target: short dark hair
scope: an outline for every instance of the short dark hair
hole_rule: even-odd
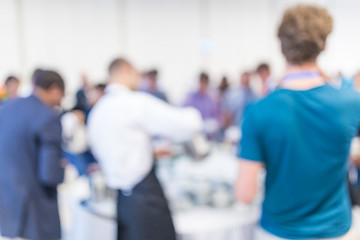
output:
[[[7,79],[5,81],[5,85],[9,85],[11,82],[15,82],[19,83],[20,81],[17,77],[10,75],[12,76],[7,77]]]
[[[226,91],[229,87],[229,82],[227,77],[225,76],[223,76],[219,85],[219,90],[222,92]]]
[[[35,86],[45,90],[49,90],[50,88],[54,87],[58,88],[64,92],[65,92],[65,83],[63,79],[57,72],[48,70],[39,70],[35,76],[34,77],[34,84]]]
[[[101,91],[105,91],[106,85],[107,84],[99,83],[101,84],[96,84],[94,87],[95,89]]]
[[[36,68],[33,72],[31,79],[33,84],[34,84],[35,79],[36,75],[42,71],[40,68]]]
[[[207,73],[203,72],[201,72],[199,76],[199,81],[202,82],[209,83],[209,75]]]
[[[147,74],[150,78],[155,79],[156,79],[158,74],[158,70],[156,69],[152,69],[148,71]]]
[[[127,59],[121,58],[117,58],[113,60],[110,64],[108,70],[110,74],[116,69],[120,68],[124,67],[122,66],[130,65],[129,61],[125,60]]]
[[[269,64],[265,63],[260,63],[257,68],[256,71],[257,72],[266,71],[270,71],[270,67]]]

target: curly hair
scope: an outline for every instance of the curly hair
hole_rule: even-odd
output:
[[[288,62],[292,64],[299,64],[310,61],[314,61],[324,49],[328,35],[332,32],[333,24],[333,19],[327,10],[327,9],[313,5],[301,4],[287,9],[284,14],[278,30],[278,37],[281,43],[282,52]]]

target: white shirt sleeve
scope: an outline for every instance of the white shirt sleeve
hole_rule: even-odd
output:
[[[161,136],[166,137],[174,141],[185,141],[191,139],[196,133],[201,131],[203,127],[203,123],[199,112],[192,108],[182,108],[174,107],[145,93],[133,92],[117,86],[114,90],[100,100],[90,114],[88,123],[89,137],[93,153],[99,162],[105,175],[106,181],[109,187],[122,190],[129,191],[145,177],[151,169],[153,164],[153,157],[151,141],[151,136]]]
[[[149,172],[153,163],[151,148],[151,144],[148,135],[142,128],[136,127],[139,126],[137,112],[142,112],[136,99],[130,99],[129,95],[123,98],[116,96],[110,97],[104,97],[103,101],[99,102],[94,108],[90,114],[88,122],[88,133],[90,145],[93,153],[100,165],[104,173],[107,184],[110,188],[116,189],[120,189],[124,191],[129,191],[145,177]],[[129,104],[123,104],[126,99],[134,103],[135,107],[129,108]]]
[[[199,111],[194,108],[189,107],[183,108],[173,106],[162,101],[150,95],[142,94],[144,105],[144,128],[148,131],[150,135],[156,135],[166,137],[171,139],[175,141],[185,141],[190,139],[197,133],[201,132],[203,129],[203,121],[199,112]]]

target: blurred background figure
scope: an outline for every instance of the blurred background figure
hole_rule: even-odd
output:
[[[86,95],[87,107],[91,110],[105,93],[106,84],[105,84],[100,83],[90,87],[89,88],[86,93]]]
[[[199,82],[198,89],[188,95],[184,103],[184,106],[190,106],[196,108],[200,112],[203,119],[206,120],[212,119],[216,119],[218,118],[218,114],[216,110],[217,110],[214,98],[211,94],[210,92],[209,85],[210,83],[208,74],[203,72],[199,76]]]
[[[64,156],[71,164],[75,166],[78,172],[79,176],[88,175],[94,171],[98,169],[97,162],[92,153],[90,147],[88,143],[87,130],[86,128],[88,115],[96,104],[104,94],[106,85],[104,84],[98,84],[94,86],[88,85],[86,90],[82,96],[85,99],[86,103],[85,105],[79,106],[79,101],[72,110],[66,113],[62,117],[63,134],[64,148]]]
[[[32,95],[26,98],[20,98],[10,102],[0,109],[0,168],[2,172],[0,176],[0,227],[2,236],[11,238],[38,239],[61,239],[61,233],[57,194],[57,185],[63,181],[64,171],[62,163],[61,138],[61,125],[59,115],[54,109],[60,105],[65,91],[64,81],[58,73],[51,71],[41,71],[34,80],[35,87]]]
[[[81,82],[82,84],[80,88],[76,93],[76,103],[74,109],[82,111],[85,115],[87,115],[90,109],[89,108],[86,96],[86,92],[89,86],[89,80],[86,74],[84,72],[81,76]]]
[[[250,72],[245,72],[241,74],[241,75],[238,87],[231,91],[228,95],[226,99],[226,108],[229,115],[229,125],[235,126],[241,125],[243,119],[243,115],[247,107],[250,104],[256,101],[257,97],[250,87],[251,76]]]
[[[166,96],[165,92],[164,92],[159,89],[158,82],[158,71],[157,69],[153,69],[145,73],[143,77],[145,81],[145,85],[141,90],[154,96],[166,102],[168,102],[167,96]]]
[[[356,90],[360,92],[360,72],[359,72],[355,74],[352,80],[352,87]]]
[[[339,71],[334,77],[330,78],[330,80],[329,82],[334,86],[340,88],[352,88],[353,83],[353,79],[351,78],[347,78],[343,73]]]
[[[226,97],[229,93],[230,88],[230,84],[227,77],[225,76],[223,76],[217,89],[216,96],[215,97],[217,107],[217,111],[219,115],[220,119],[219,119],[221,126],[221,127],[225,127],[227,125],[226,120],[225,114],[227,114],[224,111]]]
[[[5,81],[3,91],[2,89],[2,93],[0,97],[0,104],[3,102],[10,100],[13,100],[19,97],[18,92],[20,84],[20,80],[17,77],[13,76],[9,76]]]
[[[230,86],[228,78],[225,76],[223,76],[220,83],[218,87],[218,91],[219,99],[221,99],[221,101],[226,94]]]
[[[203,71],[199,76],[199,82],[198,89],[188,95],[183,105],[186,107],[194,107],[200,112],[202,117],[205,122],[205,130],[210,137],[214,137],[219,129],[219,117],[218,108],[216,103],[215,98],[211,93],[209,88],[210,82],[208,74]]]
[[[353,204],[355,204],[359,205],[360,203],[360,125],[359,128],[356,138],[353,140],[351,150],[351,160],[352,165],[350,169],[350,172],[349,177],[352,196],[352,200]],[[349,88],[353,88],[358,92],[360,93],[360,73],[357,73],[353,78],[352,83],[351,81],[351,86],[347,85],[343,87]],[[348,80],[345,82],[347,83],[350,81]]]
[[[226,107],[226,99],[229,93],[230,89],[230,84],[227,77],[223,76],[218,87],[215,95],[216,111],[218,114],[219,130],[217,139],[218,141],[222,141],[224,132],[225,130],[229,125],[229,117],[226,110],[225,105]]]
[[[6,90],[4,86],[0,86],[0,106],[2,102],[5,101],[6,97]]]
[[[250,82],[252,83],[253,90],[259,98],[263,98],[267,96],[270,92],[274,90],[275,87],[273,81],[271,77],[270,67],[269,64],[265,63],[260,63],[256,69],[254,75],[254,81]]]

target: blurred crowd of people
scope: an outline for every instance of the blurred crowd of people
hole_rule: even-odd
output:
[[[18,92],[20,80],[13,76],[8,77],[0,89],[0,169],[5,169],[0,176],[0,232],[7,237],[48,240],[60,238],[60,225],[57,201],[57,185],[63,182],[65,161],[60,160],[64,157],[75,166],[80,175],[87,175],[101,166],[107,185],[118,191],[117,208],[118,240],[134,240],[157,239],[176,240],[176,235],[168,205],[154,171],[154,159],[157,155],[152,145],[152,138],[161,137],[180,142],[191,141],[198,133],[206,136],[209,141],[218,142],[228,141],[227,134],[230,129],[241,129],[241,141],[238,145],[240,134],[230,140],[238,151],[239,165],[238,176],[234,188],[237,199],[245,203],[252,203],[257,193],[260,173],[266,169],[265,195],[257,240],[302,239],[326,239],[357,240],[352,224],[351,207],[348,184],[354,185],[350,189],[359,190],[359,177],[349,177],[349,158],[355,169],[360,162],[360,141],[358,137],[350,154],[351,144],[358,131],[360,122],[360,73],[350,80],[340,75],[332,80],[324,74],[317,63],[318,56],[325,48],[327,36],[332,32],[333,22],[331,15],[325,8],[309,5],[299,5],[286,10],[278,31],[282,52],[287,62],[283,78],[277,81],[272,77],[269,65],[263,62],[254,70],[242,72],[235,86],[231,86],[229,79],[224,76],[217,87],[213,88],[211,76],[205,72],[199,73],[197,89],[187,95],[180,106],[171,105],[165,92],[159,88],[158,79],[159,72],[155,68],[141,74],[127,59],[117,58],[108,65],[109,79],[103,84],[92,85],[86,76],[82,76],[82,87],[76,92],[74,108],[64,110],[60,108],[65,92],[65,81],[57,72],[41,69],[35,70],[31,80],[33,91],[29,97],[20,98]],[[353,204],[357,204],[356,193],[352,195]]]
[[[204,132],[209,141],[220,142],[229,141],[235,144],[240,138],[240,127],[242,123],[246,109],[250,105],[264,98],[277,89],[279,81],[271,75],[270,65],[267,63],[261,63],[253,70],[245,71],[241,73],[238,80],[232,86],[233,81],[229,81],[228,77],[223,76],[220,81],[214,81],[207,72],[199,72],[196,90],[186,94],[180,106],[185,107],[193,107],[199,111],[204,122]],[[88,145],[86,129],[87,121],[90,111],[105,93],[106,85],[106,81],[94,85],[85,73],[80,76],[81,86],[74,95],[75,103],[72,108],[61,110],[63,131],[63,150],[64,156],[69,162],[75,166],[78,171],[79,175],[86,175],[98,169],[95,158],[92,154]],[[137,90],[151,95],[167,103],[170,103],[167,93],[161,89],[159,82],[159,73],[158,69],[152,69],[142,72],[139,85]],[[12,75],[7,77],[0,88],[0,106],[20,97],[19,90],[22,81],[17,77]],[[331,84],[339,88],[351,88],[360,91],[360,73],[355,74],[352,78],[347,78],[341,73],[332,78],[326,76]],[[32,81],[41,70],[36,68],[32,76]],[[224,136],[227,130],[233,131],[228,136]],[[213,82],[219,82],[217,87]]]
[[[234,82],[223,76],[220,81],[216,81],[206,72],[201,72],[198,76],[197,88],[193,91],[185,95],[184,99],[180,106],[190,106],[196,108],[200,113],[206,125],[205,131],[207,131],[210,140],[222,141],[224,131],[230,127],[241,125],[246,108],[251,104],[256,102],[265,97],[276,89],[279,81],[271,75],[270,64],[261,62],[255,70],[245,71],[240,74],[239,79]],[[70,112],[74,113],[79,121],[86,123],[87,118],[91,109],[104,94],[106,86],[106,82],[93,84],[84,73],[80,78],[82,83],[80,89],[77,90],[74,96],[75,102],[74,106],[70,109],[64,110],[64,113]],[[167,103],[171,103],[166,92],[159,85],[159,74],[157,69],[152,69],[142,73],[138,91],[147,93]],[[19,90],[21,82],[18,77],[12,75],[7,77],[0,88],[0,104],[7,102],[20,97]],[[332,85],[343,88],[353,88],[360,91],[360,73],[356,73],[353,77],[347,78],[341,72],[338,75],[332,78],[327,77]],[[40,70],[36,68],[34,75]],[[213,82],[219,82],[217,87]]]
[[[154,125],[145,131],[154,131],[151,136],[161,136],[173,139],[190,139],[190,129],[195,128],[207,137],[208,141],[219,142],[224,141],[224,134],[227,129],[233,127],[238,132],[247,106],[265,97],[273,90],[269,64],[262,63],[255,70],[242,73],[236,85],[232,87],[227,77],[223,77],[218,87],[213,87],[209,74],[205,72],[199,73],[197,88],[185,96],[183,102],[177,107],[173,109],[167,107],[169,100],[166,93],[158,86],[158,69],[152,69],[141,74],[132,73],[132,79],[139,79],[137,84],[129,84],[129,88],[143,94],[155,97],[160,102],[153,102],[152,98],[134,97],[133,107],[143,111],[148,111],[148,120]],[[89,176],[100,169],[96,156],[102,156],[102,152],[105,147],[99,142],[92,145],[89,136],[89,117],[95,106],[104,96],[106,92],[115,91],[111,80],[98,84],[92,84],[86,75],[81,76],[81,86],[74,95],[75,103],[71,109],[61,109],[60,101],[65,93],[65,83],[57,73],[48,70],[36,69],[33,74],[31,80],[33,87],[33,94],[28,98],[21,98],[19,91],[21,81],[13,75],[7,78],[1,90],[1,97],[0,108],[15,102],[19,104],[17,118],[27,118],[32,114],[38,99],[51,108],[57,108],[56,112],[61,115],[62,140],[56,139],[57,144],[61,140],[61,157],[65,160],[62,164],[72,164],[76,169],[79,176]],[[111,122],[106,123],[109,118],[104,114],[100,115],[106,117],[93,127],[96,136],[94,141],[103,140],[99,136],[104,134]],[[51,175],[57,176],[56,180],[46,179],[45,184],[53,184],[61,182],[60,178],[63,173],[55,166],[48,166]],[[152,155],[161,156],[158,152],[148,152],[144,146],[145,155],[140,158],[134,157],[133,161],[143,161],[148,158],[152,163]],[[114,69],[126,67],[133,68],[126,60],[115,60]],[[168,225],[169,233],[173,239],[173,227],[168,213],[161,218],[168,219],[163,223]],[[59,157],[59,149],[45,150],[49,153],[46,157],[55,159]],[[156,186],[152,170],[147,178],[145,169],[145,179],[151,178],[144,183]],[[141,151],[142,142],[136,141],[131,144],[135,152]],[[54,121],[51,128],[43,128],[50,134],[55,133],[59,130]],[[121,141],[130,142],[138,133],[134,132],[130,135],[124,135]],[[129,103],[119,114],[132,115],[132,111],[128,112]],[[109,168],[116,173],[105,173],[109,175],[118,175],[114,163]],[[102,146],[97,154],[93,154],[92,146]],[[111,108],[111,113],[117,113],[116,108],[121,107],[121,102]],[[55,140],[49,136],[45,145],[53,145]],[[116,141],[112,145],[110,141],[112,137],[108,136],[106,142],[107,146],[116,146]],[[199,116],[198,120],[196,113],[190,112],[191,108],[197,109]],[[4,119],[3,127],[10,123],[12,127],[16,126]],[[29,98],[27,110],[21,110]],[[47,111],[38,105],[36,111]],[[200,117],[205,124],[200,128]],[[106,152],[115,152],[116,147],[114,147]],[[131,168],[129,172],[135,172],[140,170]],[[108,135],[117,129],[113,126]],[[239,138],[231,139],[234,145]],[[26,236],[32,236],[31,233],[22,233]],[[126,155],[131,158],[130,149]],[[114,73],[110,73],[110,78],[114,78]],[[156,195],[162,196],[160,189]],[[30,156],[36,153],[25,152]],[[104,168],[108,164],[99,164]],[[142,209],[144,215],[148,210]],[[22,105],[16,99],[23,101]],[[116,189],[118,185],[110,186]],[[127,79],[122,75],[120,79]],[[165,155],[172,154],[165,151]],[[162,202],[166,211],[166,204]],[[102,127],[106,128],[99,133]],[[3,109],[8,112],[8,107]],[[147,120],[143,117],[140,121]],[[150,218],[153,213],[148,213]],[[139,101],[139,106],[135,101]],[[119,188],[124,191],[124,187]],[[188,116],[189,120],[184,117]]]
[[[269,64],[261,63],[254,71],[247,71],[241,74],[235,86],[232,86],[227,77],[223,76],[217,88],[213,86],[209,74],[205,72],[201,72],[198,77],[197,88],[192,92],[186,95],[181,106],[184,107],[194,107],[199,111],[205,123],[205,132],[210,141],[223,141],[225,131],[234,126],[236,131],[243,118],[244,112],[247,106],[264,97],[273,90],[275,85],[271,77]],[[81,86],[74,95],[75,103],[71,109],[62,110],[63,142],[63,150],[64,156],[69,162],[75,166],[78,171],[79,175],[86,175],[97,170],[97,166],[96,161],[90,150],[87,140],[86,126],[88,117],[92,108],[105,93],[106,83],[93,84],[84,73],[81,77]],[[142,73],[138,91],[147,93],[165,102],[169,102],[167,95],[159,86],[158,69],[151,69]],[[8,76],[0,90],[0,104],[5,104],[10,101],[20,97],[19,90],[21,82],[16,76]],[[41,70],[37,69],[33,72],[32,81]],[[236,142],[238,134],[236,134],[235,139],[230,139]]]
[[[261,63],[254,71],[246,71],[241,74],[235,86],[232,86],[229,80],[225,75],[221,80],[218,87],[214,87],[212,80],[208,73],[202,71],[199,75],[196,89],[190,93],[186,95],[181,105],[185,107],[190,106],[199,110],[203,119],[206,123],[209,136],[216,137],[221,140],[218,133],[231,126],[238,125],[242,120],[244,111],[248,105],[266,96],[275,89],[276,84],[271,77],[269,64],[265,63]],[[75,103],[72,109],[65,110],[65,112],[71,112],[76,114],[79,120],[86,122],[87,117],[91,109],[104,93],[106,86],[106,82],[93,85],[84,73],[81,77],[81,87],[76,93],[74,97]],[[166,92],[162,90],[159,86],[157,69],[152,69],[141,74],[141,82],[137,90],[147,93],[165,102],[170,102]],[[14,76],[9,76],[0,89],[0,94],[1,104],[19,97],[20,80]],[[33,74],[40,70],[38,68]]]

